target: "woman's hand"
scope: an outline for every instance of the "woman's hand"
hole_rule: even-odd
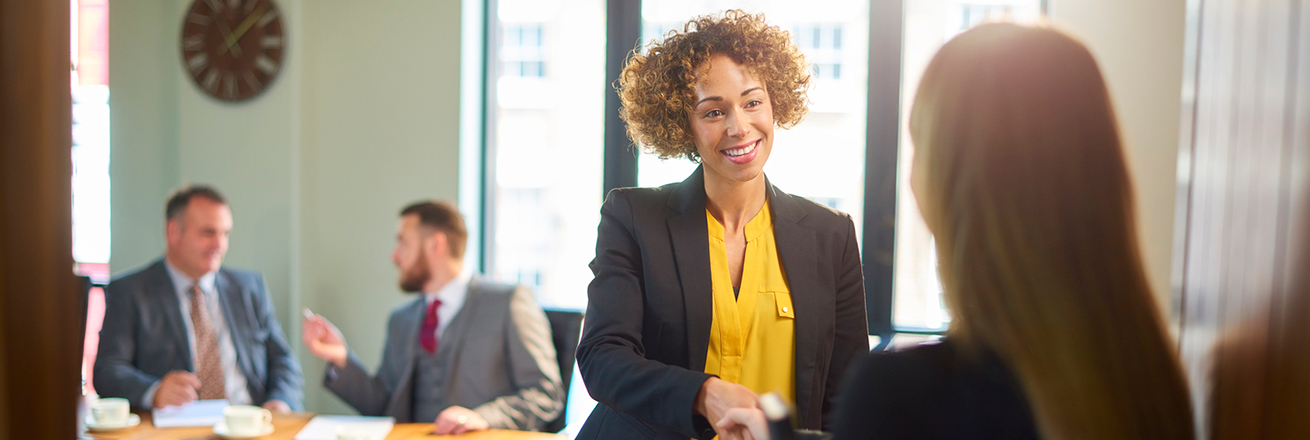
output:
[[[750,440],[770,440],[766,417],[762,410],[753,408],[733,408],[728,410],[724,417],[716,423],[714,427],[721,440],[735,440],[739,439]]]
[[[729,382],[716,377],[712,377],[703,383],[697,395],[694,410],[708,419],[714,426],[716,432],[722,439],[735,438],[743,438],[739,435],[735,437],[728,437],[724,430],[720,429],[718,424],[731,409],[735,408],[758,409],[758,396],[749,389],[741,385]]]

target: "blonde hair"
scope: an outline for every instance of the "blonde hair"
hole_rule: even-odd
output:
[[[924,217],[935,236],[945,299],[954,317],[949,334],[968,356],[985,347],[996,352],[1017,376],[1044,439],[1188,439],[1195,435],[1185,381],[1145,275],[1139,253],[1131,185],[1108,92],[1093,57],[1082,44],[1056,30],[1005,23],[983,24],[952,39],[934,56],[922,79],[911,114],[911,131],[916,148],[915,171],[926,171],[916,190]]]
[[[1299,255],[1288,268],[1294,271],[1294,279],[1281,293],[1276,290],[1264,312],[1232,331],[1215,346],[1209,416],[1211,438],[1217,440],[1258,438],[1277,439],[1305,438],[1310,433],[1310,356],[1310,272],[1310,199],[1307,199],[1301,221],[1303,239]]]

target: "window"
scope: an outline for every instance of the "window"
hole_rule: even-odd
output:
[[[490,100],[486,167],[488,178],[485,270],[504,280],[536,285],[543,305],[584,308],[602,189],[630,185],[655,186],[682,181],[698,166],[685,159],[661,160],[652,155],[635,153],[615,117],[618,103],[611,89],[621,63],[616,53],[663,38],[692,18],[743,6],[720,0],[680,0],[640,3],[640,8],[594,0],[538,3],[527,0],[501,0],[495,4],[493,35],[497,36]],[[885,336],[893,332],[942,333],[949,325],[949,316],[943,304],[932,236],[923,224],[908,183],[913,148],[905,124],[920,75],[933,54],[949,38],[981,22],[994,19],[1031,20],[1041,16],[1044,0],[907,0],[903,2],[870,2],[866,0],[817,0],[799,3],[785,0],[763,0],[746,6],[749,13],[764,12],[769,23],[789,31],[810,63],[814,75],[808,116],[797,128],[775,131],[775,147],[765,172],[782,189],[848,213],[854,218],[864,261],[871,331]]]
[[[543,48],[543,26],[539,23],[506,25],[503,29],[503,43],[501,47],[501,59],[503,63],[503,74],[509,76],[540,78],[545,77],[545,52]]]
[[[530,0],[499,0],[488,20],[489,34],[501,37],[489,54],[499,54],[488,73],[489,85],[485,174],[487,178],[484,220],[483,272],[501,281],[522,283],[535,289],[539,302],[546,307],[582,310],[586,304],[586,288],[592,277],[587,263],[594,257],[596,228],[602,196],[601,188],[605,67],[605,3],[600,0],[579,0],[561,3]]]
[[[109,128],[108,41],[108,0],[80,0],[70,7],[70,58],[72,69],[70,73],[70,87],[72,95],[72,138],[71,159],[73,163],[72,188],[72,251],[76,274],[89,277],[93,283],[101,285],[109,281],[110,229]],[[83,393],[94,393],[92,371],[98,346],[98,335],[104,312],[104,298],[102,289],[97,287],[88,291],[87,316],[82,364]]]
[[[841,79],[842,67],[842,24],[806,24],[795,27],[794,36],[797,42],[809,59],[815,78],[820,81],[831,81]]]

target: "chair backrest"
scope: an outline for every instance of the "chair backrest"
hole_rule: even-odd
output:
[[[584,314],[576,311],[558,310],[545,310],[552,332],[552,338],[557,354],[562,387],[564,394],[564,408],[556,419],[547,423],[543,430],[552,433],[561,431],[565,426],[565,416],[567,412],[568,398],[577,348],[579,342]]]

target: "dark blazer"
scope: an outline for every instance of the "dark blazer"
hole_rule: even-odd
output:
[[[1019,383],[1000,359],[988,351],[966,358],[948,339],[939,344],[925,345],[894,353],[875,353],[858,362],[850,371],[842,387],[835,418],[834,439],[843,439],[1039,439],[1036,426]]]
[[[168,372],[176,370],[194,371],[193,360],[177,294],[161,258],[147,267],[114,280],[105,289],[106,308],[94,370],[94,386],[101,396],[126,398],[136,407],[148,388]],[[237,364],[247,383],[247,388],[254,405],[260,405],[272,399],[284,401],[294,410],[303,410],[302,377],[300,367],[292,354],[276,316],[263,279],[258,273],[221,267],[216,276],[215,284],[224,318],[237,356]]]
[[[590,266],[595,277],[588,289],[589,303],[577,357],[583,380],[598,404],[580,431],[578,439],[657,438],[664,439],[713,438],[710,422],[692,410],[700,385],[711,376],[704,372],[712,318],[712,289],[703,172],[703,166],[683,182],[655,188],[632,188],[611,190],[602,206],[596,256]],[[812,429],[824,428],[838,385],[849,363],[869,350],[862,273],[854,226],[849,216],[805,199],[784,193],[766,182],[779,256],[791,292],[795,314],[795,389],[800,427]]]
[[[437,354],[444,385],[440,406],[459,405],[476,411],[486,419],[492,428],[527,430],[538,430],[562,411],[564,396],[549,323],[527,287],[484,282],[475,276],[471,281],[462,307],[442,334]],[[364,415],[395,417],[398,422],[433,422],[429,420],[413,420],[413,384],[419,333],[426,311],[426,301],[421,297],[394,310],[389,318],[387,338],[377,375],[371,377],[352,351],[343,370],[329,366],[324,382],[326,387]]]

